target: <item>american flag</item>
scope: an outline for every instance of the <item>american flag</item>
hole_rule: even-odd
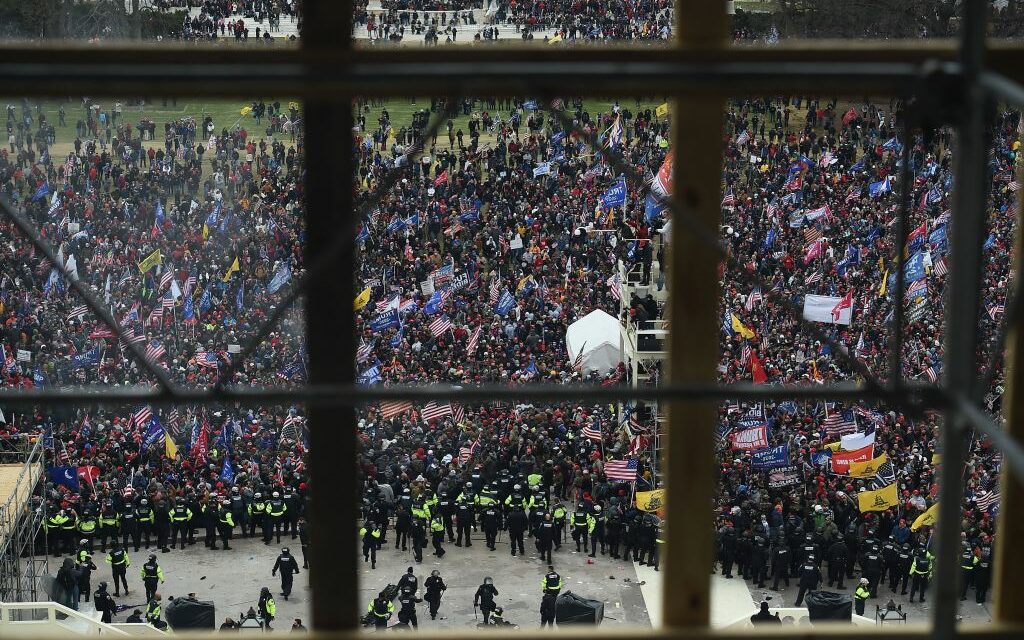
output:
[[[152,339],[146,347],[145,355],[147,359],[156,361],[166,355],[166,350],[162,343],[156,339]]]
[[[994,321],[998,318],[997,317],[1005,312],[1005,303],[998,303],[987,307],[987,311],[991,319]]]
[[[469,340],[467,344],[467,355],[475,355],[482,329],[482,325],[477,327],[471,335]]]
[[[174,298],[170,292],[166,292],[168,293],[163,297],[162,302],[162,310],[173,310],[174,306]]]
[[[808,275],[805,280],[805,285],[812,285],[821,282],[822,276],[821,272],[815,272]]]
[[[370,343],[362,342],[358,348],[356,354],[356,362],[363,362],[369,358],[373,354],[374,345],[371,341]]]
[[[148,427],[153,415],[150,407],[147,405],[142,407],[132,414],[129,423],[129,427],[133,426],[138,429],[142,429]]]
[[[977,508],[983,511],[988,511],[993,506],[998,504],[1000,499],[999,493],[996,491],[983,491],[978,492],[975,496],[974,499]]]
[[[1015,180],[1008,183],[1007,187],[1011,192],[1015,192],[1019,190],[1020,187],[1018,182]]]
[[[631,482],[636,481],[638,467],[638,463],[636,459],[627,460],[609,460],[605,465],[605,474],[608,479],[612,481]]]
[[[173,436],[177,434],[180,421],[180,415],[177,408],[173,408],[168,415],[166,422],[167,431]]]
[[[408,401],[389,401],[381,403],[381,411],[383,419],[387,420],[407,412],[411,410],[413,405]]]
[[[459,453],[459,463],[464,466],[472,457],[479,445],[479,437],[476,440],[460,448]]]
[[[556,98],[551,101],[551,108],[556,111],[560,111],[563,110],[564,106],[563,102],[561,98]]]
[[[934,383],[938,380],[939,374],[939,370],[933,365],[925,369],[923,373],[928,378],[930,382]]]
[[[815,226],[807,227],[803,232],[804,238],[806,243],[810,244],[819,240],[823,237],[822,231]]]
[[[217,369],[219,365],[218,358],[214,352],[202,351],[196,353],[195,360],[197,365],[201,367]]]
[[[293,413],[289,413],[283,424],[281,434],[281,439],[286,439],[297,440],[298,432],[298,428],[301,424],[303,418]]]
[[[375,307],[378,314],[391,309],[398,309],[400,304],[400,295],[396,293],[393,297],[382,300],[376,303]]]
[[[147,324],[152,324],[156,321],[160,321],[162,319],[164,308],[162,305],[156,305],[152,310],[147,320]]]
[[[749,343],[744,342],[742,349],[741,356],[741,362],[745,364],[749,363],[752,352],[752,350]]]
[[[163,272],[159,285],[159,289],[161,291],[167,287],[169,287],[174,276],[172,269],[168,268]]]
[[[452,324],[449,318],[444,314],[443,314],[430,323],[429,328],[433,336],[437,337],[452,328]]]
[[[452,415],[454,422],[459,423],[463,421],[465,417],[465,409],[462,405],[456,404],[452,404]]]
[[[755,304],[762,302],[763,298],[760,286],[755,286],[751,293],[747,298],[745,305],[745,307],[748,312],[753,310]]]
[[[621,286],[621,277],[619,273],[615,273],[606,280],[606,284],[609,288],[610,294],[617,300],[621,300],[622,293]]]
[[[71,310],[67,317],[69,321],[75,318],[79,318],[85,315],[89,310],[88,305],[78,305]]]
[[[828,437],[836,437],[856,432],[857,426],[855,415],[852,411],[844,411],[836,410],[827,416],[822,425]]]
[[[453,410],[450,403],[445,403],[441,406],[435,402],[431,402],[424,406],[421,412],[421,416],[424,421],[427,421],[440,418],[447,415],[453,415]]]
[[[572,366],[574,370],[581,372],[583,367],[583,348],[581,347],[580,351],[574,359]],[[585,348],[585,342],[583,346]]]
[[[845,203],[849,204],[859,199],[861,192],[861,188],[857,186],[852,186],[849,190],[845,198]]]
[[[921,295],[927,295],[927,280],[924,279],[913,282],[906,290],[905,297],[908,301]]]
[[[195,287],[197,283],[196,277],[191,273],[187,277],[185,284],[184,293],[186,296],[190,295],[192,291]]]
[[[497,303],[500,298],[501,293],[501,289],[498,279],[493,280],[490,288],[489,297],[489,305],[493,307]]]
[[[735,206],[736,202],[733,191],[730,187],[726,192],[721,203],[721,206],[726,207],[731,206]]]
[[[635,455],[645,450],[651,444],[651,437],[644,435],[638,434],[630,437],[630,446],[629,455]]]
[[[596,442],[601,442],[603,438],[601,430],[599,425],[594,426],[588,425],[582,426],[581,435],[586,438]]]
[[[936,276],[943,276],[948,273],[947,258],[943,257],[934,263],[933,269]]]

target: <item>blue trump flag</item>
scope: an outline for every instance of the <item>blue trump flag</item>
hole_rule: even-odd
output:
[[[142,446],[144,450],[147,450],[159,443],[162,444],[165,434],[165,432],[157,417],[155,415],[151,418],[148,430],[144,436]]]
[[[290,265],[286,260],[278,269],[268,284],[267,289],[270,294],[274,294],[285,284],[290,280],[291,275]]]
[[[886,193],[890,193],[892,189],[891,184],[891,180],[888,176],[880,181],[869,184],[869,194],[871,198],[875,198]]]
[[[235,472],[230,456],[226,456],[224,461],[220,477],[221,481],[233,482],[235,477]]]
[[[506,287],[495,307],[494,312],[495,314],[504,317],[515,305],[515,299]]]
[[[663,213],[667,210],[667,205],[662,203],[652,194],[648,194],[645,200],[645,216],[648,223],[651,224]]]
[[[34,202],[41,200],[47,196],[50,192],[50,188],[48,183],[45,183],[36,189],[31,199]]]
[[[783,444],[772,448],[762,449],[753,452],[751,459],[751,467],[758,469],[768,469],[785,466],[789,465],[789,449],[788,444]]]
[[[77,491],[80,486],[76,466],[53,466],[48,471],[51,481],[55,484],[66,486],[70,489]]]
[[[244,280],[240,286],[236,296],[236,307],[239,312],[243,311],[244,305]]]
[[[371,320],[370,325],[370,330],[376,333],[392,326],[399,326],[400,324],[399,315],[397,309],[391,309],[379,314]]]
[[[85,368],[91,366],[95,366],[99,364],[101,356],[100,347],[97,346],[86,352],[78,354],[72,357],[71,365],[73,369]]]
[[[204,314],[208,311],[212,304],[211,295],[211,290],[209,285],[204,291],[204,292],[200,299],[199,305],[199,309],[200,313]]]
[[[617,181],[612,185],[608,189],[601,197],[602,206],[606,208],[610,208],[624,205],[626,198],[626,183],[624,177],[619,177]]]
[[[909,283],[924,279],[926,276],[924,264],[924,252],[917,252],[907,260],[905,268],[905,282]]]

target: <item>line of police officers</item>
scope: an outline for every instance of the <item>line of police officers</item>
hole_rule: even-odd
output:
[[[658,569],[659,528],[657,519],[613,498],[605,506],[585,496],[571,513],[557,499],[553,504],[539,474],[515,477],[506,469],[501,471],[493,482],[484,482],[478,468],[470,480],[460,486],[451,482],[441,481],[436,492],[428,485],[415,495],[406,487],[393,506],[383,499],[375,480],[366,480],[363,502],[363,523],[359,529],[364,560],[375,568],[377,550],[388,543],[387,532],[394,515],[394,547],[406,552],[411,544],[415,561],[420,563],[429,538],[435,557],[445,556],[444,542],[472,547],[472,532],[482,529],[486,546],[493,551],[502,532],[508,532],[511,556],[525,555],[525,537],[534,538],[536,550],[544,561],[552,562],[552,552],[561,550],[567,527],[577,550],[595,557],[599,549],[601,554],[626,561],[636,560]]]
[[[230,549],[229,542],[237,525],[244,537],[254,537],[258,527],[266,545],[274,539],[280,544],[282,533],[295,539],[302,536],[303,560],[308,544],[303,517],[304,499],[289,486],[255,492],[251,499],[245,499],[237,486],[232,488],[230,494],[220,499],[215,496],[201,496],[191,489],[178,498],[160,499],[153,502],[144,495],[137,495],[132,486],[97,500],[87,495],[79,508],[59,508],[50,500],[44,526],[49,550],[55,557],[76,551],[76,541],[83,540],[85,548],[91,553],[96,543],[104,553],[109,543],[119,542],[126,548],[132,546],[136,552],[142,547],[149,549],[152,544],[166,552],[180,543],[180,548],[194,544],[197,529],[205,528],[205,546],[216,550],[218,535],[224,549]]]
[[[794,606],[800,606],[807,591],[815,590],[825,581],[821,571],[823,560],[828,562],[828,586],[845,590],[844,579],[854,579],[854,566],[858,566],[862,577],[853,595],[859,611],[863,611],[865,599],[878,596],[879,586],[887,583],[892,594],[906,595],[909,582],[911,603],[916,596],[924,603],[926,591],[934,570],[934,557],[926,545],[913,546],[909,541],[899,544],[894,534],[881,542],[873,537],[873,531],[867,530],[863,541],[858,541],[857,530],[847,534],[835,533],[827,543],[820,531],[805,534],[798,518],[791,518],[783,528],[757,527],[758,533],[748,526],[738,508],[734,508],[730,516],[723,521],[717,536],[717,559],[726,578],[733,578],[733,566],[743,579],[752,581],[757,588],[765,588],[765,583],[772,578],[771,590],[778,591],[780,581],[790,586],[790,577],[797,579],[799,590]],[[961,600],[966,600],[967,591],[971,586],[975,587],[977,604],[984,603],[991,583],[993,550],[989,540],[983,539],[975,550],[965,540],[960,560],[963,575]],[[738,535],[736,524],[743,527],[743,533]]]

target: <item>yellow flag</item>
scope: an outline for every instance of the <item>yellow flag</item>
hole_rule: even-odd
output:
[[[731,314],[732,330],[739,334],[744,338],[751,339],[755,336],[754,332],[743,324],[735,314]]]
[[[883,274],[881,283],[879,287],[879,294],[878,292],[879,297],[883,297],[886,295],[887,287],[887,283],[889,272],[888,270],[885,270],[884,274]]]
[[[911,527],[911,531],[916,531],[924,526],[933,526],[937,521],[939,513],[939,503],[937,502],[916,518]]]
[[[229,281],[233,273],[240,271],[239,262],[237,256],[221,280],[225,283]]]
[[[371,289],[370,287],[367,287],[355,298],[354,303],[354,310],[358,311],[365,307],[368,303],[370,299]]]
[[[165,452],[167,457],[171,459],[176,459],[178,454],[178,450],[176,445],[170,435],[165,433]]]
[[[831,443],[823,444],[823,448],[834,452],[839,451],[841,446],[841,442],[835,442]]]
[[[253,110],[251,106],[245,106],[240,109],[240,115],[247,115],[253,111],[251,110]]]
[[[887,454],[883,453],[882,455],[863,462],[850,462],[849,467],[849,475],[856,478],[869,478],[873,477],[877,474],[879,469],[888,459]]]
[[[940,453],[934,453],[931,460],[931,463],[933,466],[941,464],[941,459],[942,457]]]
[[[811,360],[812,367],[812,371],[813,379],[817,381],[821,381],[821,377],[816,364],[816,360]]]
[[[561,34],[556,34],[556,35],[549,39],[548,44],[554,44],[558,42],[562,41],[563,38],[562,38]]]
[[[156,249],[139,263],[138,266],[141,273],[144,273],[158,264],[162,264],[162,256],[160,250]]]
[[[205,222],[203,225],[203,231],[202,235],[204,241],[208,239],[209,235],[209,230],[208,226]]]
[[[636,492],[636,504],[638,509],[647,512],[653,512],[657,511],[665,506],[665,489],[658,489],[651,491]]]
[[[666,116],[669,112],[669,103],[664,103],[656,108],[656,117],[660,118]]]
[[[883,511],[889,508],[897,506],[899,501],[896,482],[880,489],[872,491],[863,491],[858,494],[859,508],[862,513],[873,511]]]

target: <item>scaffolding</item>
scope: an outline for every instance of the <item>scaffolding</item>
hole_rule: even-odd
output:
[[[37,490],[44,477],[45,461],[42,440],[25,437],[10,437],[0,441],[0,523],[0,602],[29,602],[39,600],[39,578],[48,571],[48,556],[45,537],[41,532],[46,515],[45,506]],[[37,540],[42,546],[42,554],[36,555]]]

